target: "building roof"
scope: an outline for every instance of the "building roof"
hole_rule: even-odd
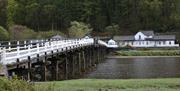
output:
[[[153,31],[139,31],[141,32],[147,36],[152,36],[152,38],[147,38],[144,40],[176,40],[176,36],[174,35],[155,35]],[[134,35],[129,35],[131,36],[115,36],[114,35],[113,40],[118,41],[131,41],[135,40]]]
[[[139,31],[142,32],[144,35],[149,36],[154,36],[154,31],[150,30],[152,31]]]
[[[115,43],[113,44],[117,43],[112,39],[108,41],[108,45],[110,43]]]
[[[175,40],[176,39],[175,35],[157,35],[156,37],[155,35],[153,39],[156,40]]]
[[[56,35],[51,38],[53,39],[64,39],[64,37],[59,35]]]
[[[118,41],[116,40],[121,41],[130,40],[128,41],[132,40],[135,40],[134,36],[132,35],[128,36],[115,36],[114,35],[113,40]]]

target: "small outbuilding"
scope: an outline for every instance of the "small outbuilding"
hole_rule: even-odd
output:
[[[109,48],[117,48],[118,46],[116,42],[112,39],[108,41],[107,46]]]
[[[116,45],[116,42],[115,41],[111,39],[111,40],[108,41],[108,45]]]
[[[87,39],[91,38],[88,36],[83,37],[86,39]]]
[[[58,35],[56,35],[51,38],[52,39],[65,39],[65,37]]]

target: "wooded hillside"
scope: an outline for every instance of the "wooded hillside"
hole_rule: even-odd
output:
[[[128,32],[133,33],[140,30],[152,29],[158,32],[162,32],[171,31],[178,32],[180,28],[180,0],[0,0],[0,25],[7,28],[14,24],[22,25],[32,29],[36,31],[42,31],[53,30],[66,31],[69,27],[71,21],[78,21],[87,23],[91,25],[94,31],[99,32],[104,32],[106,27],[112,25],[119,25],[118,31],[124,33]]]

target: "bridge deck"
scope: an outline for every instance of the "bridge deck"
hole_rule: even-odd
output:
[[[32,58],[31,59],[38,57],[36,56],[42,56],[52,54],[50,53],[64,52],[78,48],[82,47],[96,44],[102,45],[108,47],[110,46],[105,42],[101,40],[97,40],[97,43],[94,40],[94,38],[83,38],[81,39],[74,39],[64,40],[60,40],[54,39],[56,40],[38,40],[34,42],[33,41],[27,42],[28,41],[23,41],[23,45],[22,43],[21,45],[19,41],[16,41],[16,44],[12,44],[11,42],[7,42],[9,43],[5,45],[1,45],[0,54],[0,63],[5,64],[3,65],[12,64],[18,62],[20,62],[24,60],[28,60],[28,58]]]

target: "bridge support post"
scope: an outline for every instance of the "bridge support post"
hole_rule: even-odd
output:
[[[29,55],[28,60],[28,81],[31,81],[32,80],[31,75],[32,75],[31,72],[31,59]]]
[[[100,62],[100,48],[98,48],[97,51],[97,64],[101,63]]]
[[[56,73],[55,79],[58,80],[59,80],[59,61],[57,60],[55,65],[56,65],[55,69],[56,69],[55,75]]]
[[[68,59],[66,54],[65,61],[65,78],[67,81],[68,77],[68,67],[69,63],[68,65]]]
[[[81,61],[82,63],[81,58],[82,60],[81,53],[82,52],[78,53],[78,69],[80,77],[82,74],[82,69],[81,71],[82,66]]]
[[[80,66],[79,63],[80,65],[79,56],[79,51],[76,51],[75,54],[74,62],[75,64],[75,78],[78,78],[80,75],[80,68],[79,70]]]
[[[45,57],[43,61],[43,65],[44,73],[44,81],[47,81],[47,69],[46,65],[47,61],[47,53],[45,53]]]
[[[90,69],[92,66],[92,54],[91,51],[92,53],[91,47],[90,45],[89,52],[89,65]]]
[[[71,74],[71,78],[74,78],[75,76],[75,70],[76,68],[75,65],[76,67],[75,62],[75,57],[76,55],[72,53],[71,56],[71,61],[70,59],[72,67],[71,72],[72,70]]]
[[[85,71],[86,69],[88,71],[90,68],[90,59],[89,48],[88,46],[85,50],[85,57],[86,61],[85,59],[86,63],[85,65],[86,65]]]
[[[86,65],[85,52],[83,50],[82,52],[83,64],[83,69],[82,69],[84,73],[86,70]]]
[[[95,51],[95,46],[93,46],[92,51],[92,58],[93,56],[92,60],[93,66],[96,66],[97,56],[96,49]]]
[[[101,54],[99,54],[100,58],[100,62],[102,62],[103,54],[103,53],[102,49],[103,50],[101,45],[99,49],[100,49],[99,53]]]

